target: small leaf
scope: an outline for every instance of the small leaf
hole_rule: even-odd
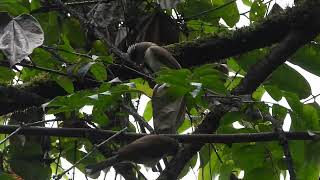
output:
[[[92,65],[90,69],[90,71],[94,76],[97,80],[102,81],[106,80],[107,78],[107,74],[106,67],[101,63],[96,63]]]
[[[267,85],[273,86],[283,91],[291,92],[296,93],[299,97],[301,99],[307,98],[311,93],[311,88],[309,83],[308,82],[300,73],[293,69],[289,66],[285,64],[284,64],[278,68],[273,72],[271,76],[265,83]]]
[[[69,94],[74,92],[74,88],[72,80],[67,77],[63,76],[59,76],[56,80],[56,81],[65,91],[69,93]]]
[[[136,87],[134,87],[138,90],[143,92],[146,96],[151,97],[153,93],[153,91],[150,87],[147,81],[144,80],[140,78],[137,79],[134,79],[129,81],[134,82]]]
[[[151,99],[147,104],[144,111],[143,116],[146,121],[150,121],[153,116],[152,105]]]

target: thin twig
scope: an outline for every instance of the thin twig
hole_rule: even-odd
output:
[[[75,55],[84,57],[89,59],[93,59],[92,58],[90,55],[74,52],[73,52],[63,49],[55,47],[45,46],[47,45],[41,45],[41,49],[42,48],[46,50],[53,50],[65,52],[70,54],[74,54]]]
[[[240,73],[241,69],[239,69],[232,78],[226,87],[227,90],[229,87],[235,79],[239,73]]]
[[[84,0],[86,1],[72,2],[68,2],[64,3],[68,6],[70,6],[83,5],[97,3],[101,2],[104,3],[108,3],[114,0]]]
[[[319,95],[320,97],[320,93],[316,95],[312,95],[312,97],[307,99],[302,102],[304,104],[309,101],[313,99],[314,99],[315,102],[315,100]]]
[[[295,180],[296,178],[296,174],[293,165],[292,155],[291,154],[289,145],[288,140],[286,137],[286,135],[282,128],[282,127],[278,120],[271,116],[272,115],[267,114],[265,115],[262,116],[262,117],[271,122],[274,127],[275,131],[278,135],[279,141],[281,146],[282,146],[286,160],[290,177],[291,180]],[[260,110],[259,112],[261,113]]]
[[[139,114],[129,107],[125,105],[122,105],[122,107],[128,111],[135,119],[137,121],[143,125],[144,127],[148,129],[148,132],[149,130],[151,134],[152,133],[154,132],[154,129],[146,122],[144,118],[139,115]]]
[[[73,164],[73,165],[63,172],[58,175],[55,176],[54,179],[57,180],[61,179],[64,174],[65,174],[73,168],[75,167],[82,161],[92,154],[92,153],[103,145],[119,135],[124,132],[127,128],[126,126],[125,128],[124,128],[102,142],[97,145],[93,146],[92,150],[89,152],[79,160]]]
[[[71,75],[63,72],[52,69],[50,69],[38,66],[32,64],[22,63],[21,62],[16,65],[18,65],[28,68],[36,69],[44,72],[47,72],[63,76],[69,77],[74,79],[77,80],[79,79],[79,77],[75,75]],[[103,83],[99,81],[97,81],[97,80],[86,77],[84,77],[84,79],[95,83]],[[0,66],[8,67],[9,65],[9,61],[5,62],[6,61],[1,61],[0,64]]]
[[[221,163],[223,164],[223,162],[217,150],[214,145],[215,144],[211,144],[210,142],[210,147],[211,145],[214,150],[216,155],[220,162]]]

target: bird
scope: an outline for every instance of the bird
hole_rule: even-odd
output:
[[[93,176],[101,172],[100,171],[105,169],[118,163],[125,162],[131,162],[139,164],[143,164],[149,167],[153,167],[159,160],[165,156],[170,155],[174,155],[178,152],[179,146],[179,142],[176,140],[167,136],[161,135],[147,135],[140,138],[121,148],[110,157],[107,159],[98,163],[86,166],[85,173],[89,176]]]
[[[168,86],[165,82],[164,84],[155,84],[153,90],[152,100],[153,117],[153,121],[155,132],[159,134],[176,134],[177,130],[185,119],[186,103],[185,97],[175,97],[171,95]],[[172,69],[180,69],[182,68],[178,61],[174,58],[170,52],[154,43],[150,42],[140,42],[132,45],[128,48],[127,53],[131,61],[135,62],[146,74],[153,74],[158,72],[164,67]],[[150,86],[155,83],[149,81]]]
[[[154,73],[159,71],[161,67],[167,67],[173,69],[181,69],[181,65],[178,62],[172,55],[170,52],[154,43],[150,42],[141,42],[133,45],[128,48],[127,53],[132,61],[139,65],[139,66],[143,68],[143,70],[148,72],[150,73]]]

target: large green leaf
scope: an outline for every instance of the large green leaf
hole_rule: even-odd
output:
[[[8,153],[8,162],[12,170],[17,174],[22,177],[26,180],[49,180],[51,176],[51,168],[42,161],[42,154],[41,145],[38,143],[33,143],[29,142],[25,144],[24,145],[24,146],[12,144],[9,148]]]
[[[70,45],[75,48],[83,48],[85,44],[85,36],[79,23],[76,19],[67,17],[63,21],[62,28],[63,32],[68,38],[70,42]]]
[[[291,62],[297,65],[311,73],[312,73],[319,76],[320,74],[320,46],[319,44],[311,43],[313,44],[308,44],[299,49],[289,60]]]
[[[265,147],[260,143],[257,143],[253,144],[233,144],[232,149],[232,156],[236,166],[240,168],[245,170],[249,170],[249,171],[256,168],[262,167],[265,160]]]
[[[299,97],[301,99],[309,97],[310,94],[311,96],[311,88],[309,84],[303,76],[296,71],[287,65],[285,63],[272,73],[271,77],[265,84],[277,87],[281,90],[285,91],[290,92],[296,93]]]
[[[219,17],[214,14],[210,13],[206,13],[203,15],[197,15],[201,12],[203,12],[211,9],[215,7],[211,2],[210,0],[202,0],[198,1],[192,0],[187,0],[183,3],[179,3],[178,7],[182,14],[183,13],[186,18],[198,19],[202,20],[206,22],[212,23],[213,25],[217,25],[219,20]]]
[[[237,6],[236,2],[228,3],[232,1],[229,0],[222,0],[218,1],[212,1],[214,5],[215,5],[218,7],[223,7],[212,12],[216,14],[216,16],[220,16],[226,23],[229,27],[233,27],[239,21],[240,17],[239,11]]]
[[[59,14],[56,12],[49,12],[47,13],[36,13],[34,16],[39,22],[44,32],[45,38],[44,44],[56,44],[59,42],[60,36],[59,31],[57,31],[57,27],[59,20],[58,22]]]
[[[28,0],[1,0],[0,3],[0,11],[5,11],[10,13],[11,15],[16,16],[17,16],[24,13],[28,13],[29,11],[29,6],[30,4]]]
[[[43,49],[39,48],[36,48],[33,52],[31,56],[32,62],[36,64],[38,66],[46,68],[55,69],[59,67],[61,67],[61,62],[57,61],[59,60],[54,59],[52,55],[48,52]]]

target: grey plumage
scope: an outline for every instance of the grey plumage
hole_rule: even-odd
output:
[[[103,161],[96,164],[86,166],[85,172],[90,176],[95,175],[101,171],[115,164],[123,162],[132,162],[140,164],[144,164],[148,166],[152,166],[160,160],[164,156],[169,155],[173,155],[177,152],[179,148],[179,144],[176,140],[166,136],[160,135],[148,135],[138,139],[127,145],[119,149],[115,154],[115,155]]]

